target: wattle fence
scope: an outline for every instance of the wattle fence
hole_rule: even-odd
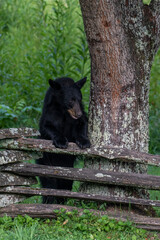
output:
[[[13,128],[9,129],[4,129],[0,130],[0,214],[0,218],[6,214],[12,217],[19,215],[30,215],[31,217],[52,218],[56,217],[54,210],[63,208],[69,211],[76,208],[80,213],[84,210],[79,208],[55,204],[14,204],[22,201],[27,198],[33,196],[52,196],[87,200],[111,203],[119,203],[128,205],[135,205],[160,207],[160,201],[138,198],[123,198],[112,196],[111,197],[93,194],[88,194],[61,190],[37,188],[29,187],[37,183],[36,176],[42,176],[76,180],[84,182],[91,182],[99,184],[134,187],[142,189],[155,190],[160,190],[160,176],[154,176],[146,174],[128,173],[98,170],[71,168],[53,167],[27,163],[28,160],[39,158],[42,154],[42,152],[47,152],[62,153],[78,155],[84,155],[92,157],[100,157],[112,160],[140,163],[148,165],[160,166],[160,156],[143,153],[120,148],[114,148],[110,147],[94,149],[92,146],[90,149],[83,150],[79,149],[75,144],[70,143],[67,149],[57,149],[52,145],[52,141],[36,139],[35,137],[39,135],[39,131],[29,128],[20,128],[18,129]],[[101,211],[91,210],[94,214],[107,215],[111,218],[124,221],[129,220],[133,221],[138,227],[155,230],[160,230],[160,218],[148,217],[128,211]]]

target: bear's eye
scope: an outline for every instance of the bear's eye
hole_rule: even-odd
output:
[[[73,98],[70,100],[70,104],[73,106],[75,102],[75,98]]]
[[[71,99],[69,102],[69,106],[71,109],[74,105],[75,99]]]

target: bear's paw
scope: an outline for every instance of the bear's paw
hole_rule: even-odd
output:
[[[79,148],[83,149],[88,148],[91,146],[90,142],[88,138],[84,137],[80,136],[82,137],[78,137],[78,139],[76,139],[76,144],[77,144]]]
[[[67,138],[63,137],[56,137],[55,139],[54,137],[53,144],[56,148],[60,148],[65,149],[68,147],[68,142]]]

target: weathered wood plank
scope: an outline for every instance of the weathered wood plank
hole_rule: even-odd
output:
[[[12,205],[0,209],[0,217],[1,217],[7,214],[8,216],[15,217],[19,215],[28,215],[32,217],[49,218],[55,218],[58,216],[57,215],[54,211],[54,210],[58,210],[65,209],[66,211],[70,211],[77,210],[81,215],[84,210],[79,208],[68,206],[63,205],[47,204],[15,204],[17,205]],[[130,212],[126,211],[119,211],[116,209],[108,211],[108,210],[104,211],[92,210],[93,209],[89,210],[89,211],[98,216],[107,215],[111,219],[115,219],[119,221],[127,221],[129,220],[133,222],[138,225],[138,227],[146,227],[151,230],[156,228],[156,230],[160,230],[160,218],[147,217]]]
[[[20,187],[10,186],[8,187],[0,187],[0,193],[17,194],[21,195],[36,196],[52,196],[56,197],[73,198],[81,200],[88,200],[101,202],[120,203],[125,204],[142,205],[149,206],[160,207],[160,201],[142,199],[124,198],[112,196],[107,196],[92,194],[86,194],[75,192],[61,190],[53,189],[34,188],[26,187]]]
[[[93,182],[103,184],[117,185],[122,186],[126,186],[142,188],[147,189],[160,190],[160,176],[155,176],[144,174],[125,173],[119,172],[115,172],[100,170],[82,169],[74,168],[70,168],[54,167],[35,164],[19,163],[15,164],[14,164],[6,166],[1,166],[0,169],[1,171],[5,172],[5,171],[27,176],[37,176],[54,177],[66,179],[76,180],[89,182]]]
[[[47,140],[33,139],[27,138],[29,139],[21,138],[19,139],[13,140],[15,139],[10,139],[0,140],[0,148],[24,150],[31,151],[31,150],[38,151],[47,152],[62,153],[76,155],[86,155],[90,157],[101,157],[103,158],[121,160],[119,161],[133,162],[147,164],[158,166],[160,166],[160,156],[158,155],[154,155],[135,151],[122,148],[108,147],[108,146],[100,148],[101,147],[97,148],[92,147],[88,149],[82,150],[77,146],[73,143],[69,143],[68,148],[66,149],[60,149],[55,147],[52,143],[52,141]]]
[[[9,194],[10,195],[6,194],[0,194],[0,208],[2,208],[10,205],[16,203],[23,201],[25,198],[26,200],[26,197],[21,195],[17,195]]]
[[[28,152],[12,150],[2,150],[4,151],[0,151],[0,165],[4,165],[5,164],[17,162],[24,161],[32,159],[36,159],[42,156],[42,153],[36,152]]]
[[[4,129],[0,129],[0,139],[11,138],[23,137],[26,136],[24,137],[31,136],[39,136],[40,134],[38,130],[32,128],[28,128],[26,127],[24,128],[12,128]]]
[[[37,182],[36,178],[32,177],[27,177],[19,176],[9,173],[2,173],[1,171],[0,176],[0,187],[5,186],[16,186],[29,185],[36,184]]]
[[[143,225],[143,224],[142,225],[136,225],[137,228],[145,229],[145,230],[160,231],[160,226],[149,225],[148,227],[147,225]],[[148,238],[146,239],[147,240]],[[154,240],[154,237],[153,240]],[[152,238],[151,239],[152,239]]]

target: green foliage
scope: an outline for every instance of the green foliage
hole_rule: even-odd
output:
[[[152,0],[143,0],[143,4],[149,5],[151,1]]]
[[[160,154],[160,97],[159,99],[160,93],[160,66],[160,48],[155,58],[152,67],[151,75],[150,88],[150,109],[149,126],[150,134],[149,132],[150,137],[149,152],[153,154]],[[159,167],[149,166],[148,171],[149,174],[160,176],[160,169]],[[151,199],[156,200],[160,200],[160,195],[159,191],[152,190],[151,192],[150,190],[150,195]],[[158,216],[160,216],[160,208],[156,208],[156,213],[157,211]]]
[[[150,88],[150,149],[149,149],[151,153],[156,154],[160,154],[160,49],[155,57],[152,67],[151,75]]]
[[[25,1],[17,0],[12,1],[8,0],[2,0],[0,4],[0,53],[1,57],[0,66],[0,96],[1,108],[4,114],[0,121],[0,127],[4,127],[37,126],[44,95],[48,86],[48,79],[63,76],[69,76],[78,81],[82,76],[86,76],[90,77],[90,64],[88,48],[84,32],[81,14],[78,0],[23,0]],[[15,106],[24,100],[26,109],[22,112],[17,114],[15,112]],[[84,93],[85,105],[87,105],[89,100],[89,87]],[[20,120],[21,113],[23,116]]]
[[[37,108],[33,106],[28,106],[27,107],[26,102],[24,99],[20,99],[19,101],[15,103],[12,108],[3,104],[0,105],[0,128],[13,126],[22,127],[26,124],[24,123],[29,123],[34,112],[35,113],[40,114],[41,112],[41,108]],[[33,119],[32,120],[32,124],[36,126],[37,124],[36,119]],[[33,122],[34,120],[36,121],[34,122]]]
[[[117,239],[122,240],[134,239],[132,240],[150,239],[159,240],[158,236],[155,234],[149,234],[144,230],[140,229],[136,229],[131,222],[127,221],[127,222],[118,221],[110,219],[106,216],[99,217],[94,215],[87,210],[86,210],[79,216],[77,211],[70,212],[66,212],[63,208],[61,211],[55,210],[55,212],[58,216],[57,219],[52,220],[48,219],[43,220],[37,219],[32,219],[31,217],[27,216],[24,217],[20,216],[17,217],[13,220],[9,217],[0,218],[0,240],[38,240],[71,240],[69,239],[78,240],[84,239],[87,240],[96,240],[109,239],[113,240]]]

